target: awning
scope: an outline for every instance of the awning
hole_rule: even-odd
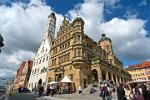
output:
[[[70,80],[66,74],[65,77],[59,82],[66,83],[71,83],[74,82]]]
[[[50,83],[47,84],[57,84],[59,82],[53,81],[50,82]]]
[[[130,81],[126,83],[128,84],[137,83],[141,83],[150,82],[150,80],[139,80],[135,81]]]

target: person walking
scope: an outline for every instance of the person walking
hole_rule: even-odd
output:
[[[53,96],[55,91],[55,86],[56,85],[52,84],[51,91],[51,96]]]
[[[80,85],[79,88],[79,94],[82,94],[82,89]]]
[[[42,85],[40,86],[39,87],[39,97],[41,97],[42,96],[44,91],[44,87]]]
[[[143,84],[142,88],[142,92],[144,99],[145,100],[149,100],[150,98],[150,90],[149,92],[146,86],[146,85]]]
[[[130,100],[130,96],[131,92],[128,86],[126,84],[124,91],[125,89],[125,94],[126,100]]]
[[[123,83],[122,85],[121,83],[117,89],[117,92],[118,100],[126,100],[125,93],[125,91],[123,87]]]
[[[138,88],[135,88],[135,93],[133,94],[133,98],[130,99],[132,100],[144,100],[144,98],[142,94],[140,92]]]
[[[50,93],[50,87],[49,83],[47,87],[46,93],[47,97]]]

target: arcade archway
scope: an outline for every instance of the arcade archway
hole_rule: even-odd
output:
[[[98,82],[98,73],[96,69],[93,69],[92,72],[92,76],[93,78],[92,79],[97,82]]]

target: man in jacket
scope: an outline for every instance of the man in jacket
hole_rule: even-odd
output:
[[[126,100],[125,97],[125,91],[123,87],[123,83],[122,85],[121,83],[117,89],[117,92],[118,100]]]

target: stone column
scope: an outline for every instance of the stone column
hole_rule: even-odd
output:
[[[109,80],[108,72],[106,72],[106,80]]]
[[[120,82],[123,83],[122,76],[120,78]]]
[[[111,79],[113,82],[114,83],[115,83],[114,79],[114,75],[112,73],[111,75]]]
[[[119,84],[118,77],[116,74],[115,78],[116,76],[116,85],[118,85]]]
[[[103,81],[102,76],[101,69],[99,69],[98,74],[98,81],[101,82]]]
[[[120,76],[116,77],[118,78],[118,83],[121,83],[120,78]]]

